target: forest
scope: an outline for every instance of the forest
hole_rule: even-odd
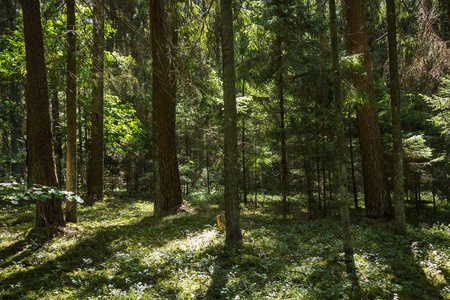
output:
[[[450,299],[450,0],[75,0],[0,0],[0,299]]]

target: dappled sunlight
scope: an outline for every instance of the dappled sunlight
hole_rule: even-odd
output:
[[[156,298],[183,299],[205,298],[209,299],[230,298],[251,299],[274,298],[299,299],[354,298],[370,298],[373,294],[383,298],[409,299],[423,294],[433,298],[449,298],[448,286],[450,275],[449,226],[440,224],[430,227],[408,228],[409,237],[396,237],[393,233],[392,224],[360,222],[352,226],[355,248],[353,263],[356,276],[350,277],[347,262],[342,252],[341,229],[338,219],[326,219],[306,220],[295,216],[283,221],[281,215],[270,215],[270,207],[277,204],[266,202],[264,207],[242,210],[243,247],[232,255],[223,249],[225,234],[217,232],[216,217],[221,210],[211,210],[200,213],[199,207],[190,203],[193,209],[186,213],[168,216],[160,220],[152,217],[153,204],[145,201],[111,200],[107,204],[97,204],[93,207],[80,207],[81,222],[69,224],[62,234],[51,239],[38,239],[40,233],[27,234],[33,226],[31,222],[13,223],[1,229],[0,234],[4,242],[0,252],[6,260],[0,273],[3,295],[21,295],[25,293],[32,298],[78,298],[99,297],[111,299]]]

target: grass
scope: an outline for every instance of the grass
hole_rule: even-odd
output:
[[[279,201],[276,197],[266,196],[265,202],[256,209],[242,209],[242,227],[244,238],[244,247],[236,253],[227,253],[223,248],[225,235],[218,232],[215,220],[220,211],[220,196],[199,194],[191,195],[190,208],[157,222],[152,216],[153,205],[145,200],[109,198],[93,207],[80,207],[78,224],[68,224],[63,234],[48,239],[46,232],[34,229],[34,206],[0,206],[0,298],[7,299],[450,299],[450,226],[443,222],[435,224],[425,217],[416,225],[408,225],[408,237],[395,237],[392,223],[376,222],[364,219],[361,211],[352,211],[354,221],[352,228],[355,251],[352,261],[345,261],[341,248],[339,216],[331,210],[330,218],[307,219],[299,198],[291,206],[293,213],[286,221],[276,213]],[[349,276],[349,264],[356,269],[356,274]],[[441,210],[441,221],[449,215]]]

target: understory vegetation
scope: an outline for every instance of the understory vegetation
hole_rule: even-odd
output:
[[[407,205],[407,216],[410,221],[407,236],[395,236],[393,223],[369,220],[364,217],[364,208],[352,209],[352,230],[355,253],[352,261],[346,261],[342,252],[341,229],[337,203],[330,202],[329,218],[314,217],[310,220],[306,208],[306,199],[291,199],[291,213],[285,221],[278,210],[280,198],[268,195],[260,197],[258,207],[242,208],[241,216],[244,245],[238,252],[230,253],[223,249],[225,235],[217,230],[216,216],[222,212],[220,193],[193,193],[176,214],[157,221],[153,216],[153,203],[121,194],[111,195],[93,206],[81,206],[79,212],[79,222],[62,228],[60,234],[49,239],[45,229],[34,228],[35,208],[32,204],[0,205],[0,298],[5,299],[412,299],[450,299],[450,226],[443,220],[448,220],[449,214],[442,203],[434,213],[432,207],[425,206],[418,212]],[[351,267],[357,276],[349,276]]]

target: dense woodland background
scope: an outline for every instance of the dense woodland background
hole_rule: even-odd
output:
[[[448,226],[450,191],[449,135],[450,131],[450,2],[445,0],[396,1],[330,0],[194,1],[134,0],[0,0],[0,128],[1,234],[0,297],[13,298],[85,297],[92,296],[121,299],[140,298],[204,298],[379,299],[450,299],[450,230]],[[226,234],[217,233],[215,217],[225,211]]]

